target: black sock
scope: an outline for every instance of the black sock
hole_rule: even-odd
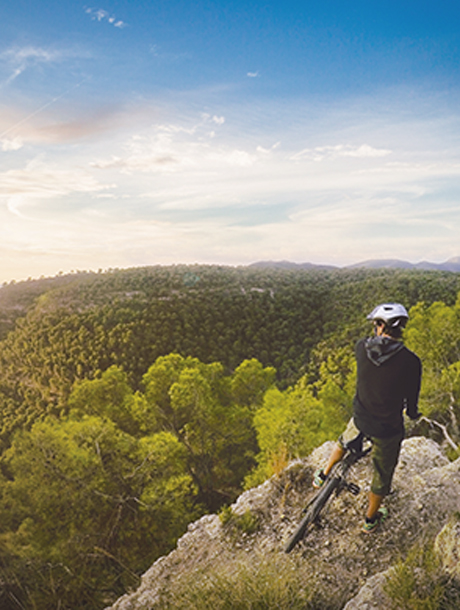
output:
[[[370,518],[366,517],[365,519],[366,523],[374,523],[376,520],[378,515],[377,514],[373,516],[375,517]]]

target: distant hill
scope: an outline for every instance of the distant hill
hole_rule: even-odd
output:
[[[267,269],[295,270],[312,270],[316,269],[321,270],[338,270],[339,267],[331,265],[327,265],[308,263],[296,263],[288,261],[260,261],[252,264],[248,265],[248,268]]]
[[[343,269],[357,269],[361,268],[370,269],[403,269],[410,270],[415,269],[456,272],[460,272],[460,257],[453,257],[443,263],[432,263],[428,261],[422,261],[418,263],[411,263],[407,261],[396,259],[371,259],[343,267]],[[273,268],[290,270],[303,269],[313,269],[330,270],[339,269],[338,266],[307,263],[295,263],[287,261],[260,261],[248,266],[262,269],[265,268]]]
[[[423,261],[414,264],[404,261],[396,259],[376,260],[369,260],[349,266],[347,268],[370,268],[374,269],[383,268],[416,269],[427,270],[445,271],[456,272],[460,272],[460,257],[454,257],[443,263],[432,263],[427,261]]]

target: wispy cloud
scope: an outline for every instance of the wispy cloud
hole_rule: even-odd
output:
[[[197,123],[187,124],[168,123],[153,126],[143,132],[132,136],[125,142],[120,154],[112,155],[108,158],[95,160],[91,163],[92,167],[99,169],[117,169],[126,174],[145,173],[163,173],[167,174],[185,172],[198,172],[202,175],[214,173],[223,165],[243,167],[251,165],[256,159],[257,155],[249,151],[219,143],[214,143],[216,136],[216,131],[225,124],[225,117],[203,113]]]
[[[90,15],[91,19],[100,22],[104,21],[112,25],[117,28],[123,28],[128,25],[123,21],[110,14],[109,12],[101,8],[97,9],[85,7],[85,13]]]
[[[60,54],[50,50],[37,47],[27,46],[25,47],[8,49],[1,54],[1,59],[6,59],[14,63],[18,63],[20,64],[30,62],[45,62],[54,61]]]
[[[378,115],[358,121],[356,108],[299,111],[298,105],[261,107],[202,104],[207,112],[191,111],[166,103],[151,102],[128,113],[108,116],[99,134],[96,116],[52,123],[49,110],[33,125],[39,147],[25,133],[11,133],[0,145],[11,152],[3,155],[11,168],[0,176],[0,231],[9,232],[8,242],[19,249],[31,246],[51,255],[59,249],[63,267],[78,268],[195,261],[240,264],[263,258],[343,264],[374,257],[386,258],[393,248],[399,257],[417,261],[424,257],[437,260],[458,254],[458,186],[460,174],[460,150],[450,121],[443,115],[441,124],[431,117],[421,120],[414,110],[414,121],[401,122],[398,114],[380,124]],[[36,149],[42,153],[32,164],[29,159]],[[28,145],[13,153],[12,149],[21,145],[21,137]],[[85,131],[98,137],[80,138]]]
[[[225,117],[221,116],[213,115],[215,116],[210,117],[206,114],[202,115],[204,120],[210,120],[214,123],[218,125],[223,125],[225,122]]]
[[[78,112],[74,111],[74,117],[69,120],[66,116],[51,107],[62,98],[69,97],[70,93],[82,85],[83,81],[51,99],[31,113],[21,116],[18,108],[0,108],[0,146],[3,152],[16,151],[26,143],[36,145],[74,143],[99,137],[105,132],[120,129],[128,122],[129,118],[126,111],[114,105],[104,105],[98,108]]]
[[[321,146],[313,149],[307,148],[300,151],[291,157],[292,160],[297,161],[304,159],[310,159],[316,161],[322,161],[326,159],[332,159],[340,157],[369,158],[385,157],[392,154],[391,150],[375,148],[366,144],[356,145],[339,144],[335,145]]]
[[[29,46],[23,47],[14,47],[0,53],[0,61],[10,67],[11,73],[2,85],[8,85],[21,75],[28,68],[41,64],[59,61],[63,56],[62,51],[53,50],[39,47]]]
[[[29,162],[24,169],[16,169],[0,173],[0,200],[6,202],[9,211],[19,216],[23,215],[22,208],[34,206],[39,202],[70,195],[74,193],[96,193],[111,187],[99,183],[94,177],[84,170],[74,168],[70,169],[65,169],[60,166],[49,164],[39,158]]]
[[[251,78],[255,78],[259,77],[259,72],[257,71],[255,72],[249,72],[248,71],[247,76]]]
[[[429,181],[452,180],[460,172],[456,158],[443,159],[434,150],[428,158],[419,152],[419,142],[413,151],[407,148],[408,133],[395,133],[386,139],[386,146],[378,145],[382,140],[381,133],[357,126],[355,130],[346,129],[349,139],[357,143],[346,143],[344,134],[337,130],[337,142],[292,150],[292,141],[301,140],[305,132],[310,139],[321,140],[321,131],[314,133],[311,124],[294,123],[295,135],[286,126],[283,132],[276,130],[272,133],[264,126],[258,136],[244,125],[236,135],[234,119],[207,112],[194,122],[159,123],[148,126],[127,138],[106,157],[99,155],[90,163],[93,169],[119,184],[120,191],[151,202],[150,210],[212,210],[245,206],[260,206],[260,222],[265,222],[263,208],[284,200],[286,210],[304,210],[307,218],[314,206],[333,210],[337,199],[344,207],[343,192],[358,200],[383,200],[391,194],[400,203],[417,201],[434,188]],[[358,143],[361,131],[365,131],[367,142]],[[145,210],[147,203],[140,205]]]
[[[152,56],[165,63],[173,63],[180,62],[184,60],[191,60],[193,57],[193,53],[190,51],[174,52],[168,51],[163,48],[157,44],[150,44],[148,48],[149,48],[149,52]]]

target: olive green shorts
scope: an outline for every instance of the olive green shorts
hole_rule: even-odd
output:
[[[401,445],[404,436],[403,432],[388,438],[381,438],[371,437],[373,445],[371,456],[373,467],[373,478],[371,484],[371,490],[374,494],[384,496],[390,493],[393,476],[399,457]],[[355,439],[360,433],[352,418],[343,434],[339,438],[339,443],[342,448],[345,448],[346,444]]]

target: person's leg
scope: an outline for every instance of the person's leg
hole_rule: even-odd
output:
[[[375,496],[385,496],[390,493],[393,475],[399,459],[401,445],[403,438],[403,434],[399,434],[388,438],[373,438],[372,460],[373,466],[373,477],[371,485],[371,493]]]
[[[323,471],[324,475],[328,476],[334,465],[338,463],[343,457],[345,453],[345,449],[339,444],[337,444],[332,451],[330,455],[329,460],[326,466]]]
[[[355,425],[352,417],[349,421],[345,430],[339,438],[337,443],[330,455],[328,463],[323,471],[326,476],[330,473],[334,465],[341,461],[346,451],[346,447],[350,445],[357,450],[362,447],[362,441],[363,435]]]
[[[330,454],[328,462],[325,468],[321,468],[316,471],[313,478],[312,484],[314,488],[318,489],[322,487],[333,467],[336,464],[341,460],[345,452],[345,450],[340,443],[340,439],[339,441],[335,446]]]
[[[372,458],[374,473],[368,500],[368,505],[365,522],[363,530],[368,532],[373,531],[375,526],[387,516],[388,511],[381,506],[384,497],[390,493],[391,485],[394,472],[398,461],[403,434],[386,439],[373,438],[373,445]]]
[[[320,469],[315,472],[312,483],[313,487],[318,488],[322,487],[327,477],[330,473],[335,464],[341,461],[346,451],[346,447],[347,443],[357,440],[361,433],[356,427],[352,418],[349,422],[343,434],[339,438],[330,455],[326,467]]]
[[[370,490],[369,494],[368,507],[366,515],[366,518],[371,521],[375,518],[382,503],[384,496],[376,494]]]

